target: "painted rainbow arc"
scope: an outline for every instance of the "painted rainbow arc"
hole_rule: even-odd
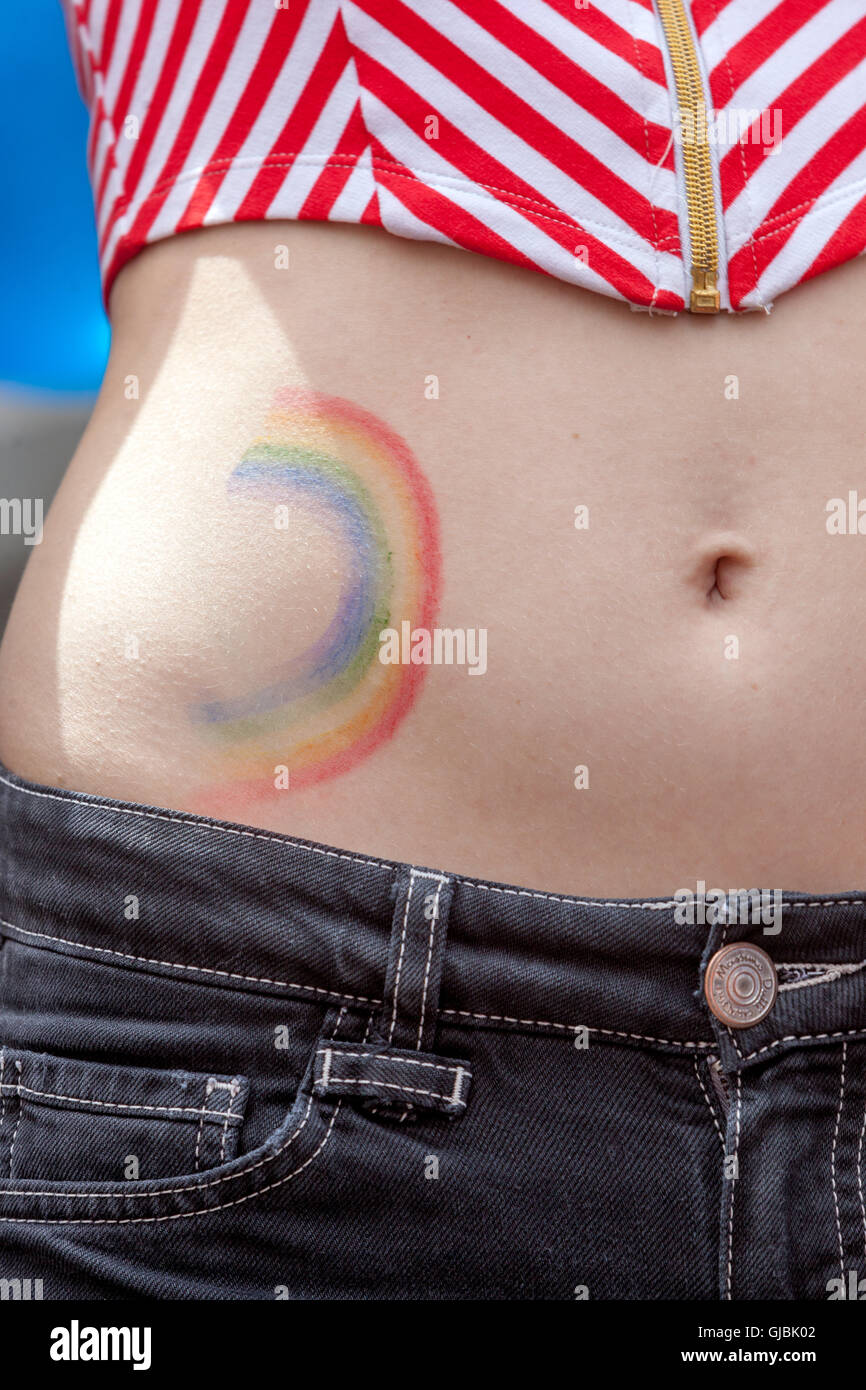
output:
[[[349,770],[391,737],[415,700],[426,669],[418,665],[384,665],[378,660],[380,632],[407,620],[415,627],[433,628],[438,606],[441,576],[438,524],[430,487],[405,442],[373,415],[347,400],[289,387],[277,394],[262,436],[252,444],[228,479],[229,497],[251,495],[289,506],[303,505],[332,536],[344,562],[339,598],[326,628],[305,651],[275,667],[266,686],[227,699],[201,701],[189,714],[219,749],[219,766],[234,791],[257,797],[273,793],[275,766],[287,764],[293,789],[310,786]]]

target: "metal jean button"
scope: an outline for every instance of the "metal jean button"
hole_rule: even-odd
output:
[[[728,1027],[741,1028],[753,1026],[767,1016],[775,1004],[777,992],[777,975],[772,959],[761,948],[746,942],[728,944],[715,953],[708,964],[704,985],[705,996],[710,1009],[717,1018]]]

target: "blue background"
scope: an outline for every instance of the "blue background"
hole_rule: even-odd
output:
[[[0,118],[2,133],[2,186],[7,209],[0,223],[0,302],[3,322],[0,334],[0,382],[56,393],[95,392],[103,376],[110,332],[101,301],[93,207],[86,166],[87,113],[77,88],[60,0],[8,0],[3,9],[3,42],[0,46]]]

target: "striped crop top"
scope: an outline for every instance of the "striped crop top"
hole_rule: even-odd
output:
[[[860,0],[64,0],[79,85],[91,112],[89,152],[105,298],[120,267],[147,244],[189,229],[252,219],[316,219],[373,224],[402,237],[437,241],[502,259],[657,312],[767,309],[777,295],[866,249],[866,5]]]

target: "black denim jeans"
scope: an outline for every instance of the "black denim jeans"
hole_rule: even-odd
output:
[[[43,1298],[410,1299],[827,1299],[837,1282],[866,1277],[863,1155],[866,1101],[866,899],[859,892],[826,899],[786,893],[780,933],[766,934],[761,924],[678,926],[672,902],[581,901],[395,864],[226,823],[34,786],[3,773],[0,983],[0,1280],[42,1281]],[[774,959],[781,989],[764,1021],[734,1032],[709,1013],[700,986],[708,955],[732,939],[754,941]]]

